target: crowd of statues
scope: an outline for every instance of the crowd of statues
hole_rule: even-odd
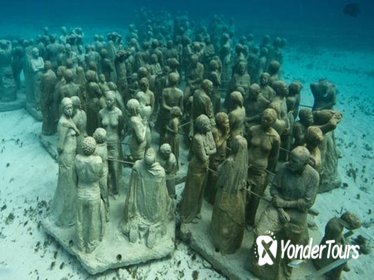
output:
[[[265,36],[258,42],[251,33],[237,38],[232,26],[216,15],[206,27],[185,17],[166,14],[152,14],[144,10],[138,14],[139,22],[130,25],[125,39],[115,31],[105,36],[95,34],[93,42],[85,43],[83,30],[62,28],[60,35],[54,35],[47,28],[36,40],[18,40],[11,42],[0,42],[0,70],[14,81],[0,84],[1,99],[14,98],[15,89],[20,86],[20,69],[24,72],[27,103],[43,114],[42,134],[47,135],[58,134],[59,176],[52,207],[56,223],[60,227],[76,226],[76,243],[80,250],[88,253],[93,251],[103,237],[105,225],[110,219],[109,196],[116,196],[125,189],[121,186],[122,167],[132,167],[120,229],[132,243],[143,237],[147,247],[151,249],[165,232],[165,225],[177,215],[182,223],[199,223],[204,199],[213,206],[210,235],[215,248],[223,254],[232,254],[240,248],[245,228],[254,228],[258,236],[270,230],[279,238],[288,239],[295,244],[303,244],[308,236],[307,215],[318,193],[330,190],[340,185],[337,169],[338,154],[334,140],[334,131],[343,117],[335,110],[336,88],[330,81],[322,80],[310,86],[315,102],[311,107],[300,104],[302,85],[298,80],[288,84],[282,79],[282,49],[286,43],[285,38]],[[182,145],[189,148],[187,176],[179,205],[175,208],[176,196],[175,187],[176,177],[185,161],[180,152]],[[264,197],[268,185],[272,196],[263,215],[257,211],[260,202]],[[263,279],[276,279],[277,273],[270,275],[252,265],[251,270]],[[289,269],[283,273],[290,275]]]

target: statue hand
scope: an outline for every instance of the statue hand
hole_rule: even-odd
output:
[[[279,209],[278,211],[279,217],[280,222],[283,224],[289,222],[290,222],[290,217],[283,209]]]
[[[303,199],[298,199],[296,203],[296,207],[301,211],[307,211],[308,208],[307,205]]]
[[[275,195],[272,199],[272,203],[275,207],[280,208],[286,207],[285,206],[285,201],[282,199],[276,196]]]

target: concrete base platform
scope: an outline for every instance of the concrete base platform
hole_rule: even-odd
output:
[[[0,112],[11,111],[21,109],[25,107],[26,101],[25,96],[23,95],[18,95],[16,100],[7,102],[1,101],[0,102]]]
[[[41,134],[39,135],[39,139],[42,145],[50,155],[57,163],[58,161],[58,156],[57,147],[58,139],[57,132],[56,134],[49,136],[48,136]]]
[[[122,195],[110,200],[110,220],[106,225],[104,237],[95,250],[89,254],[79,251],[74,242],[75,227],[65,228],[61,228],[55,225],[51,218],[47,218],[41,222],[47,233],[54,237],[59,244],[68,252],[77,258],[86,271],[91,274],[97,274],[108,270],[146,262],[167,257],[173,254],[175,247],[174,243],[175,233],[175,225],[174,221],[170,222],[167,227],[167,233],[160,242],[151,249],[147,248],[143,240],[138,243],[130,243],[125,235],[123,235],[119,229],[119,223],[122,218],[124,209],[125,197]]]
[[[223,255],[215,250],[211,239],[209,230],[212,214],[212,206],[204,201],[201,212],[202,219],[196,224],[181,224],[181,238],[194,250],[209,262],[220,273],[232,280],[255,279],[259,279],[249,271],[249,257],[251,248],[254,241],[254,232],[252,231],[245,230],[242,244],[239,250],[233,254],[227,255]],[[293,269],[292,279],[304,279],[306,275],[309,275],[316,272],[310,260],[306,263],[302,263],[299,267]],[[320,241],[321,237],[317,230],[309,230],[310,238],[311,236],[316,244]],[[266,205],[261,202],[259,209],[261,213]]]

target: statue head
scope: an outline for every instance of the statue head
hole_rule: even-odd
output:
[[[140,105],[139,101],[136,99],[130,99],[127,103],[126,105],[127,109],[129,112],[131,116],[137,115],[139,111]]]
[[[170,111],[171,118],[172,117],[180,117],[182,116],[182,112],[180,108],[181,107],[175,106],[173,106]]]
[[[64,72],[64,78],[67,83],[73,82],[74,78],[74,75],[72,70],[70,69],[66,69]]]
[[[105,99],[107,108],[111,109],[112,108],[115,106],[116,99],[115,98],[115,94],[114,92],[110,90],[105,93]]]
[[[137,100],[138,100],[141,105],[145,105],[146,103],[146,96],[144,92],[143,91],[139,91],[135,94],[137,95],[135,96]]]
[[[227,113],[223,112],[218,112],[215,117],[215,120],[217,128],[225,133],[228,133],[230,129],[229,121],[229,117],[228,117]]]
[[[196,118],[195,123],[196,131],[199,133],[205,134],[210,131],[211,131],[211,124],[210,119],[204,114],[202,114]]]
[[[313,124],[314,122],[313,114],[312,110],[305,108],[301,108],[299,112],[299,116],[300,122],[306,126],[309,126]]]
[[[173,72],[171,73],[170,73],[168,77],[169,85],[172,86],[176,86],[178,84],[179,80],[179,74],[178,74],[174,72]]]
[[[165,143],[160,146],[160,153],[163,158],[168,158],[172,152],[170,144],[166,143]]]
[[[73,113],[73,104],[71,98],[67,97],[64,97],[61,102],[61,107],[63,112],[66,116],[71,117]]]
[[[77,96],[74,96],[70,97],[72,101],[73,105],[73,107],[75,110],[79,108],[80,110],[81,106],[81,101],[79,97]]]
[[[99,77],[99,82],[103,83],[107,82],[106,81],[105,75],[101,73],[100,75],[99,73],[98,79]]]
[[[263,86],[268,85],[270,77],[270,74],[266,72],[263,72],[260,76],[260,85]]]
[[[351,212],[347,211],[343,213],[340,218],[342,225],[346,228],[350,230],[359,229],[357,228],[361,227],[361,222],[357,215],[356,215]]]
[[[309,150],[306,147],[302,146],[298,146],[291,151],[289,160],[287,166],[290,171],[296,173],[300,173],[304,170],[306,166],[310,161],[311,158]]]
[[[269,73],[271,74],[275,74],[279,72],[281,64],[277,61],[276,60],[272,60],[270,63],[269,68]]]
[[[88,82],[95,82],[97,81],[97,77],[96,72],[92,70],[88,70],[86,73],[86,78]]]
[[[148,148],[145,153],[144,158],[144,162],[146,165],[147,166],[151,166],[155,163],[156,159],[156,155],[154,149],[152,148]]]
[[[148,90],[149,85],[149,81],[148,78],[144,77],[140,79],[139,83],[139,87],[143,92],[144,90],[144,92]]]
[[[256,83],[254,83],[250,85],[248,92],[248,96],[252,99],[257,99],[258,95],[260,94],[261,90],[260,86]]]
[[[288,89],[289,93],[289,95],[293,96],[299,94],[300,94],[300,92],[303,86],[302,85],[299,81],[295,81],[290,84],[289,85]]]
[[[38,58],[39,56],[39,49],[35,47],[31,50],[31,56],[34,58]]]
[[[111,81],[107,83],[108,88],[112,91],[117,91],[118,88],[117,87],[116,83],[115,83]]]
[[[213,88],[213,84],[210,80],[206,79],[205,78],[202,82],[201,87],[207,94],[210,94],[212,92]]]
[[[103,128],[98,128],[94,131],[93,136],[94,138],[98,144],[101,144],[105,142],[106,141],[106,137],[107,133],[105,129]]]
[[[246,63],[242,61],[240,62],[239,63],[237,68],[237,72],[241,75],[245,74],[246,70]]]
[[[274,109],[270,108],[268,108],[263,111],[261,119],[261,125],[266,129],[270,128],[274,123],[277,119],[277,113]]]
[[[234,106],[238,106],[242,107],[243,105],[244,100],[243,97],[242,93],[241,93],[238,91],[234,91],[230,93],[230,98],[231,102]]]
[[[283,97],[288,95],[288,89],[287,84],[283,81],[279,80],[272,83],[272,87],[278,96],[283,96]]]
[[[85,137],[82,143],[82,148],[83,154],[87,156],[91,155],[95,152],[96,146],[96,142],[94,138],[90,136],[86,137]]]

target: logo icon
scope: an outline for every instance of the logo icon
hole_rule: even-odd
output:
[[[274,263],[277,254],[277,250],[278,244],[276,239],[275,241],[275,237],[271,236],[271,232],[270,235],[261,235],[257,237],[256,242],[259,260],[258,261],[258,266],[262,266],[266,264],[271,265]]]

